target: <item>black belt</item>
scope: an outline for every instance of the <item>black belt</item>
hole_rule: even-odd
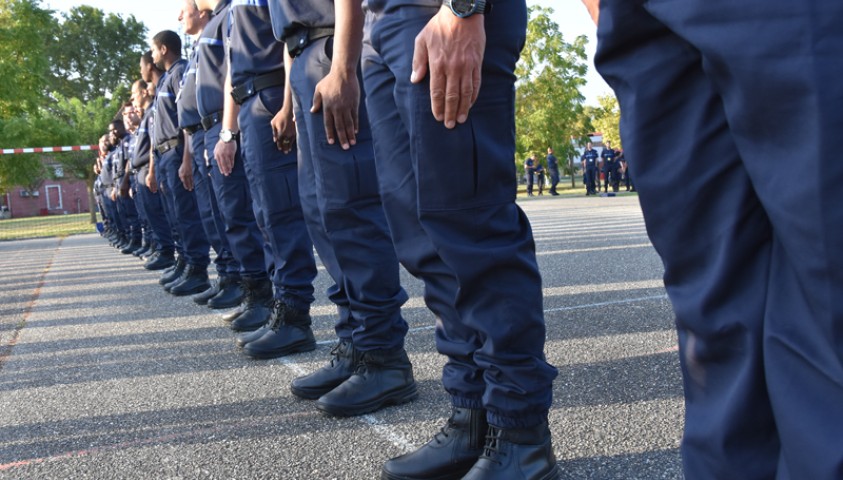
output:
[[[247,99],[253,96],[262,90],[273,87],[283,85],[285,81],[284,72],[282,68],[265,74],[251,77],[242,84],[233,88],[231,92],[231,96],[238,105],[242,105]]]
[[[222,111],[218,111],[202,118],[201,123],[202,128],[206,131],[210,129],[215,125],[221,121],[222,117]]]
[[[202,127],[201,124],[196,124],[191,126],[182,128],[189,134],[192,135]]]
[[[285,36],[283,40],[287,47],[289,54],[294,58],[300,55],[308,45],[318,39],[334,35],[334,27],[318,28],[311,28],[301,27],[291,33]]]
[[[179,136],[166,141],[156,146],[156,150],[159,154],[163,154],[175,148],[179,145],[182,144],[183,138]]]

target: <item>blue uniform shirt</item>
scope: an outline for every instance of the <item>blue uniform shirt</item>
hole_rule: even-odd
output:
[[[201,121],[201,117],[198,111],[196,91],[197,53],[197,49],[194,47],[185,71],[180,82],[180,86],[177,95],[178,126],[181,128],[186,128],[198,125]]]
[[[154,124],[154,131],[155,147],[171,139],[178,137],[180,133],[178,125],[178,112],[176,101],[180,82],[187,63],[184,59],[181,59],[173,64],[170,68],[160,79],[156,89],[155,111]]]
[[[595,149],[591,149],[589,150],[585,150],[584,154],[581,156],[581,160],[585,163],[585,169],[592,169],[597,167],[597,159],[599,156]]]
[[[604,148],[601,153],[601,157],[604,161],[604,170],[610,170],[615,168],[617,164],[616,165],[615,159],[617,152],[610,148]]]
[[[552,154],[548,154],[546,158],[548,169],[551,173],[558,173],[558,161],[556,157]]]
[[[241,85],[249,78],[279,70],[279,75],[283,75],[284,44],[276,40],[272,31],[267,0],[232,0],[229,12],[228,40],[230,69],[232,86],[236,87]]]
[[[224,84],[227,67],[224,42],[231,0],[224,0],[219,2],[214,11],[214,15],[205,27],[196,46],[197,56],[196,91],[198,113],[203,117],[222,111],[224,106]]]
[[[136,134],[136,142],[133,159],[133,167],[137,169],[149,164],[149,157],[151,149],[151,137],[150,135],[152,126],[153,112],[152,108],[147,108],[142,118]]]
[[[307,2],[299,0],[269,0],[269,8],[272,25],[276,38],[281,39],[291,34],[300,26],[310,28],[333,27],[335,22],[334,5],[334,0],[312,0]]]

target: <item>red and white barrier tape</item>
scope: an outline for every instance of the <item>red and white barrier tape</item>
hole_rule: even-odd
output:
[[[72,146],[50,147],[20,148],[4,149],[0,150],[0,155],[31,153],[46,153],[57,152],[80,151],[98,151],[98,145],[83,145],[81,146]]]

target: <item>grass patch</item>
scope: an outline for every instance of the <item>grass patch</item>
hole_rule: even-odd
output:
[[[62,237],[75,234],[96,232],[95,226],[90,223],[90,213],[81,214],[46,216],[33,217],[16,219],[0,219],[0,241],[47,237]]]

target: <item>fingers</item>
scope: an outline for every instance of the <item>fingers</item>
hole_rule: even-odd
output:
[[[351,109],[342,109],[341,111],[329,114],[326,112],[324,116],[324,120],[326,131],[326,135],[330,144],[334,143],[332,130],[336,132],[339,143],[344,150],[348,150],[352,145],[356,144],[356,135],[355,126],[356,122]]]
[[[421,34],[415,38],[415,45],[412,66],[413,68],[411,76],[411,83],[419,83],[424,79],[427,74],[428,62],[428,54],[427,45]]]

